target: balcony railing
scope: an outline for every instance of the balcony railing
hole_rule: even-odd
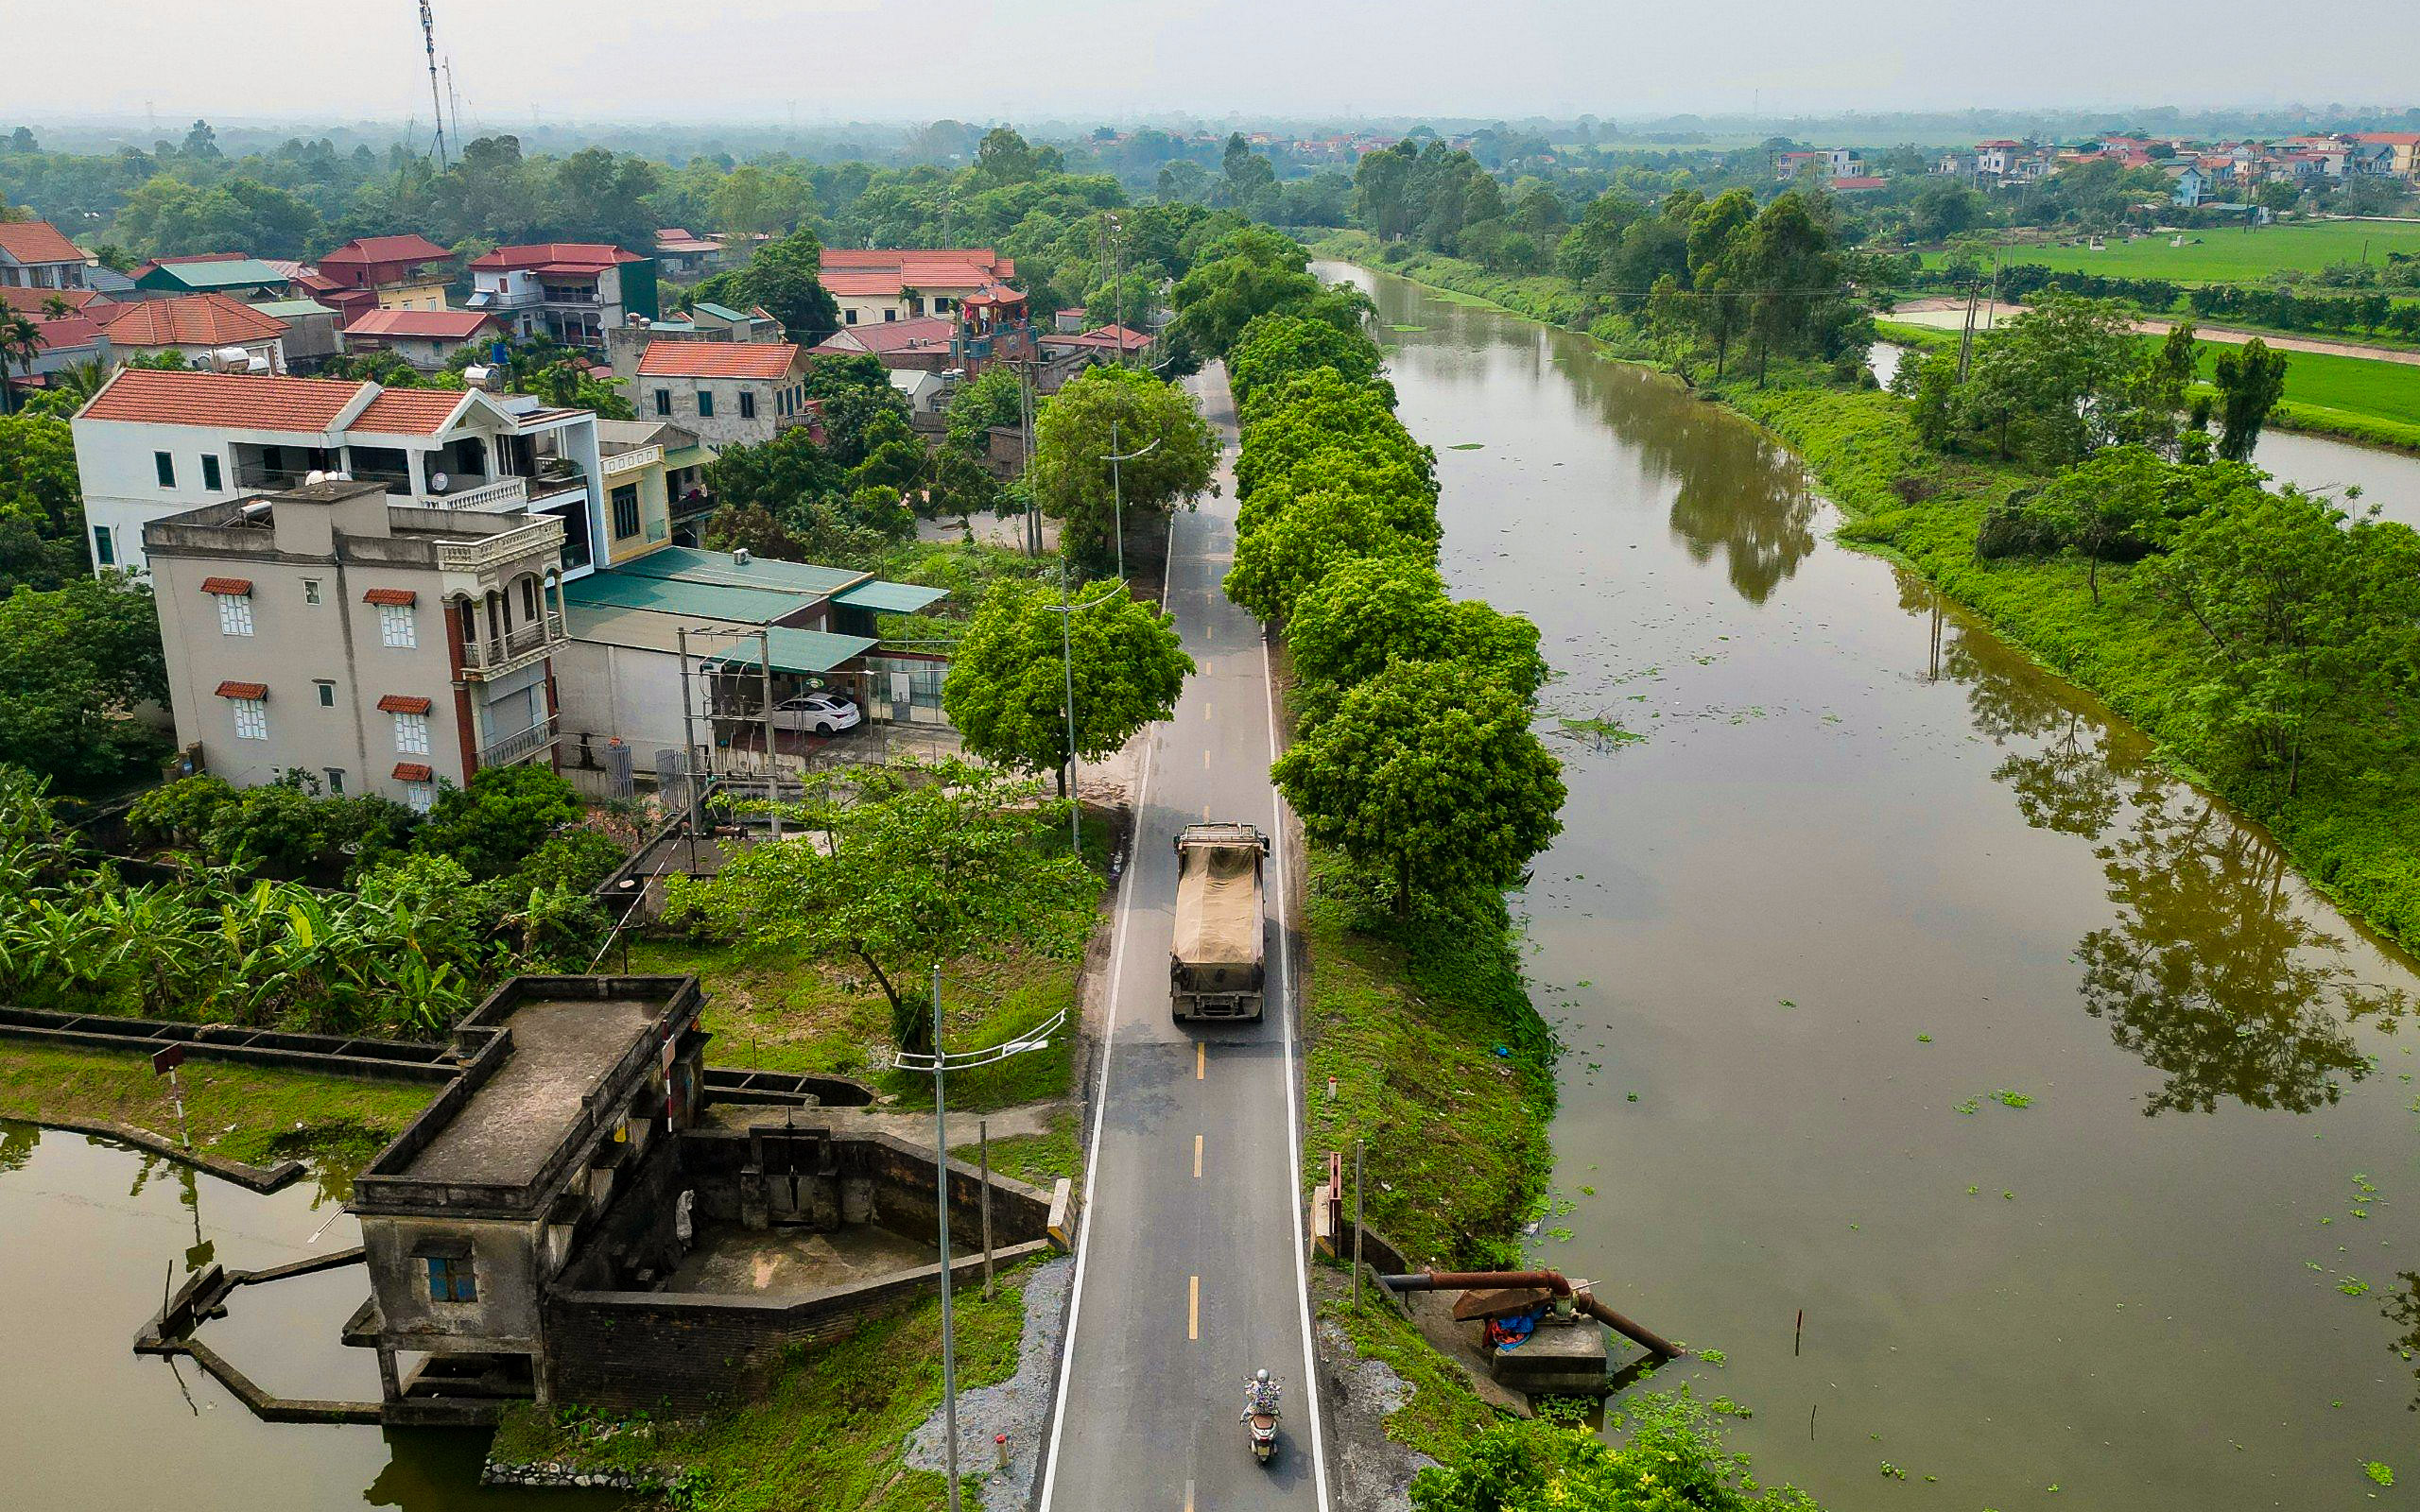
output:
[[[550,714],[527,730],[506,736],[482,749],[477,764],[483,767],[513,765],[554,745],[558,738],[555,717]]]
[[[642,469],[662,462],[665,449],[659,444],[645,445],[603,458],[603,472],[609,477]]]
[[[462,669],[466,677],[483,678],[506,674],[545,654],[564,638],[562,615],[548,611],[541,620],[518,626],[500,636],[468,638],[463,646]]]
[[[513,310],[533,307],[543,302],[544,295],[536,286],[517,289],[501,289],[479,291],[486,296],[484,307],[491,310]]]
[[[487,572],[505,562],[534,554],[559,551],[566,534],[563,522],[555,516],[542,516],[513,529],[474,540],[439,541],[437,548],[439,571],[475,574]]]
[[[518,477],[505,477],[469,488],[453,488],[441,494],[423,494],[418,502],[424,507],[450,509],[478,509],[509,512],[523,507],[528,496],[527,480]]]

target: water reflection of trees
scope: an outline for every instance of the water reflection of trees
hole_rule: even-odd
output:
[[[2420,1358],[2420,1271],[2404,1271],[2397,1277],[2404,1289],[2392,1295],[2381,1315],[2403,1332],[2387,1346],[2407,1363]],[[2415,1395],[2410,1410],[2420,1412],[2420,1385],[2415,1385]],[[2420,1383],[2420,1366],[2414,1366],[2415,1383]]]
[[[2109,1024],[2113,1040],[2168,1078],[2144,1111],[2213,1110],[2223,1097],[2256,1108],[2308,1111],[2336,1100],[2341,1085],[2370,1074],[2350,1030],[2363,1017],[2396,1018],[2410,1006],[2406,993],[2362,982],[2343,961],[2342,942],[2312,925],[2298,910],[2283,855],[2262,834],[2235,821],[2200,791],[2164,777],[2132,742],[2066,700],[2060,689],[1991,641],[1962,636],[1945,655],[1946,673],[1965,687],[1978,728],[2011,752],[1996,770],[2030,824],[2095,841],[2116,918],[2085,935],[2077,949],[2085,1010]]]

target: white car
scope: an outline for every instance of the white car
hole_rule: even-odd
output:
[[[773,725],[778,730],[798,730],[829,736],[859,725],[863,716],[855,702],[844,695],[821,691],[784,700],[774,707]]]

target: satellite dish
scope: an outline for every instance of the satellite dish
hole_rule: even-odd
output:
[[[443,493],[450,484],[449,474],[441,471],[431,473],[429,480],[433,492]]]

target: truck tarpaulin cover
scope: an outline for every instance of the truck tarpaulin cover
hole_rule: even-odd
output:
[[[1262,922],[1257,875],[1260,853],[1256,846],[1236,845],[1193,850],[1185,856],[1180,881],[1173,950],[1177,957],[1192,967],[1254,967],[1261,960]]]

